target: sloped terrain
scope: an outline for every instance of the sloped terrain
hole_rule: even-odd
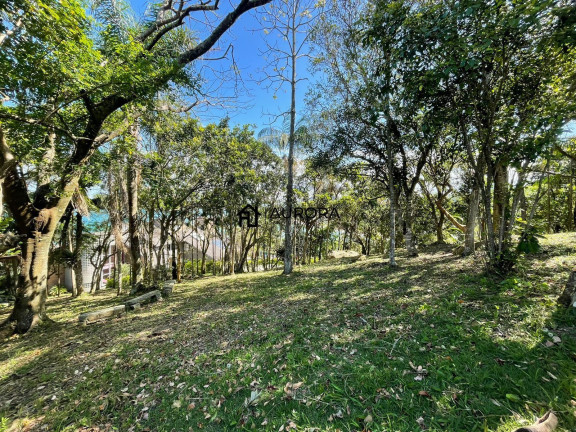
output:
[[[352,263],[335,260],[299,269],[289,278],[274,272],[207,278],[177,285],[171,298],[115,319],[85,326],[77,324],[78,313],[122,302],[111,291],[73,301],[69,297],[51,298],[48,307],[54,323],[24,336],[13,337],[0,348],[0,430],[99,431],[297,430],[320,431],[509,431],[554,408],[564,432],[576,428],[576,363],[575,312],[558,309],[554,303],[576,261],[576,238],[575,234],[552,235],[544,241],[544,252],[521,260],[517,274],[504,280],[485,276],[479,257],[458,258],[441,248],[425,251],[416,259],[399,257],[399,268],[390,270],[380,256]]]

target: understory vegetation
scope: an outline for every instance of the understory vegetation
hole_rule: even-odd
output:
[[[296,268],[290,277],[273,271],[218,277],[210,276],[176,285],[172,297],[110,321],[83,326],[77,323],[78,313],[123,302],[110,289],[75,299],[51,297],[48,301],[53,321],[46,328],[10,338],[0,349],[0,430],[103,431],[219,431],[224,430],[363,431],[510,431],[553,408],[559,419],[559,431],[570,431],[576,427],[576,404],[574,311],[556,306],[556,299],[576,261],[576,240],[573,234],[553,234],[541,240],[541,252],[521,257],[515,272],[504,279],[488,275],[482,262],[474,257],[456,257],[442,245],[423,249],[418,258],[407,258],[405,250],[399,251],[397,268],[386,266],[380,255],[361,261],[332,260]]]

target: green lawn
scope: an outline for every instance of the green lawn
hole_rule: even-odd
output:
[[[576,235],[550,235],[542,253],[521,261],[517,274],[503,282],[483,275],[480,258],[455,258],[447,250],[425,251],[416,259],[399,258],[399,269],[388,269],[380,256],[356,263],[327,262],[299,269],[292,276],[284,277],[275,272],[208,278],[176,285],[173,297],[130,313],[126,317],[81,327],[76,321],[78,313],[121,302],[112,292],[75,300],[65,297],[49,299],[49,314],[57,322],[23,337],[14,337],[0,347],[0,430],[95,431],[220,431],[224,430],[371,431],[510,431],[552,408],[558,415],[562,432],[576,429],[576,357],[575,312],[557,309],[555,301],[576,261]],[[562,341],[553,345],[554,335]]]

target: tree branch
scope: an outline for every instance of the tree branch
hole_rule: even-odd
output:
[[[555,146],[555,147],[563,156],[567,157],[573,161],[575,161],[576,163],[576,155],[571,154],[567,152],[558,145]]]
[[[242,14],[254,8],[267,4],[272,0],[242,0],[236,8],[226,16],[207,38],[193,48],[185,52],[178,57],[178,61],[182,66],[187,64],[208,52],[225,32],[229,29]]]
[[[180,9],[175,16],[159,21],[157,20],[147,29],[136,38],[137,41],[143,42],[156,31],[162,27],[172,23],[180,21],[180,22],[191,13],[197,11],[213,11],[218,9],[219,0],[210,5],[211,1],[206,2],[202,2],[196,5],[183,9],[184,2],[182,0]],[[167,8],[163,8],[163,10],[169,10],[172,8],[168,7]]]

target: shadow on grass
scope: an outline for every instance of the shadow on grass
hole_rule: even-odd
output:
[[[558,412],[562,428],[567,430],[576,426],[569,403],[574,394],[574,340],[566,332],[560,345],[545,346],[550,337],[543,328],[553,329],[571,317],[529,296],[516,306],[505,290],[495,290],[492,281],[485,280],[471,260],[436,254],[409,261],[401,257],[399,268],[391,269],[375,260],[342,266],[339,262],[305,268],[288,278],[272,273],[208,279],[186,286],[177,286],[174,297],[118,320],[82,327],[70,322],[55,327],[48,333],[34,334],[11,341],[3,348],[0,360],[10,373],[2,373],[0,403],[4,416],[38,418],[53,431],[76,430],[82,426],[113,426],[123,431],[222,430],[252,429],[277,431],[290,420],[302,429],[337,430],[419,430],[420,424],[432,431],[510,430],[515,420],[539,415],[551,407]],[[102,298],[102,307],[119,300]],[[363,424],[369,414],[374,423]],[[71,305],[62,301],[61,309]]]

